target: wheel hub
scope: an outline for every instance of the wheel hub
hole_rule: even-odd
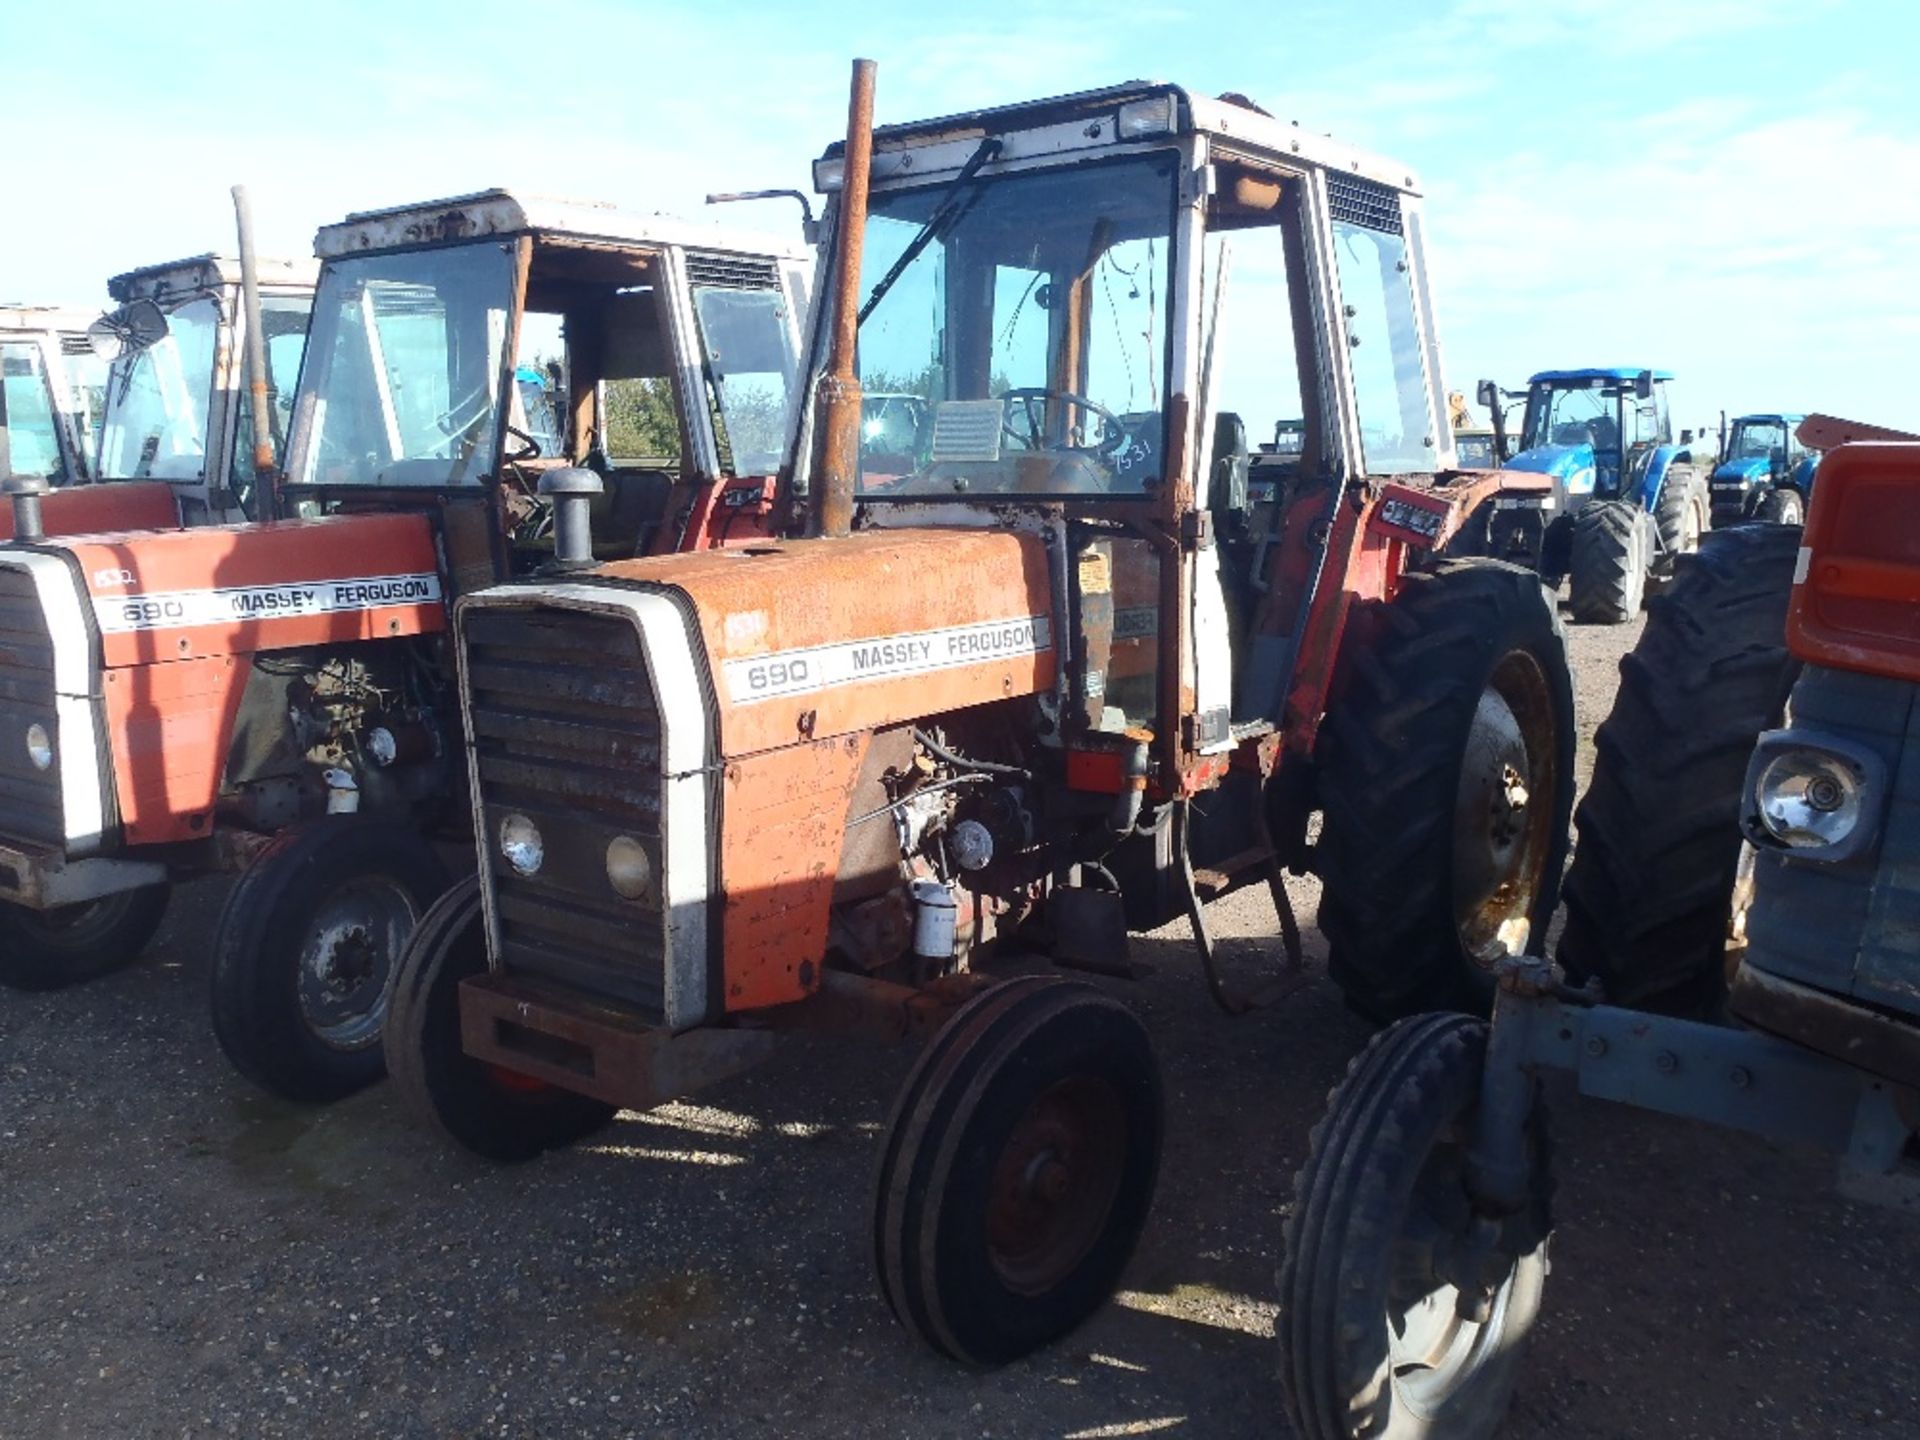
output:
[[[1503,955],[1526,950],[1544,868],[1552,807],[1533,804],[1535,795],[1551,795],[1555,757],[1552,712],[1545,675],[1530,655],[1515,651],[1498,666],[1478,701],[1463,753],[1453,826],[1454,902],[1462,945],[1476,963],[1489,967]]]
[[[418,918],[410,895],[385,877],[364,877],[342,887],[324,900],[312,916],[300,957],[299,998],[303,1018],[316,1037],[334,1049],[361,1049],[378,1041],[398,957]]]
[[[1084,1078],[1060,1082],[1038,1096],[1012,1130],[995,1165],[987,1221],[988,1246],[996,1270],[1008,1287],[1023,1293],[1043,1293],[1078,1267],[1101,1233],[1119,1190],[1124,1156],[1124,1111],[1118,1094],[1103,1080]]]

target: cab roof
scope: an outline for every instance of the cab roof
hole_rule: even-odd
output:
[[[1403,164],[1272,116],[1241,96],[1207,97],[1163,81],[1132,80],[1101,88],[925,120],[875,127],[872,178],[881,183],[912,171],[937,173],[965,162],[963,153],[952,165],[900,163],[906,152],[990,137],[1021,137],[1001,150],[999,162],[1072,151],[1111,151],[1120,144],[1180,134],[1206,134],[1244,151],[1264,152],[1323,169],[1358,176],[1408,194],[1420,193],[1417,175]],[[817,189],[838,188],[826,166],[844,156],[843,138],[828,146],[814,172]],[[1155,114],[1157,103],[1167,104],[1160,127],[1119,134],[1119,115],[1126,108],[1132,124]]]
[[[812,252],[796,240],[714,223],[690,221],[674,216],[626,211],[604,202],[530,195],[497,188],[479,192],[348,214],[345,220],[322,227],[315,235],[314,252],[324,260],[359,253],[468,242],[492,236],[542,235],[638,246],[670,246],[791,259],[809,258]]]
[[[1529,377],[1529,385],[1540,383],[1580,382],[1599,380],[1631,382],[1647,371],[1647,367],[1600,367],[1594,368],[1543,371]],[[1672,381],[1675,377],[1671,372],[1654,368],[1651,373],[1656,381]]]
[[[237,258],[213,253],[208,254],[141,267],[110,278],[107,287],[112,299],[123,303],[138,298],[154,298],[241,283],[240,263]],[[261,284],[270,288],[312,290],[318,266],[313,260],[260,257],[256,257]]]
[[[35,305],[19,303],[0,303],[0,330],[15,334],[30,333],[83,333],[99,313],[98,308],[58,305]]]
[[[1779,412],[1760,412],[1731,417],[1729,424],[1758,423],[1768,423],[1788,425],[1795,425],[1807,418],[1804,414]]]

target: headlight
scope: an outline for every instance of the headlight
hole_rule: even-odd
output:
[[[513,870],[523,876],[531,876],[539,870],[544,860],[543,840],[539,830],[531,819],[515,812],[504,817],[500,825],[499,840],[500,853]]]
[[[38,769],[44,771],[51,768],[53,761],[53,749],[50,737],[44,726],[36,722],[28,726],[25,737],[27,752],[32,764]]]
[[[1879,756],[1852,741],[1793,728],[1762,735],[1748,769],[1745,829],[1754,842],[1796,852],[1800,858],[1837,861],[1854,857],[1872,841],[1884,787],[1884,765]]]
[[[609,843],[606,854],[606,870],[611,887],[625,899],[642,900],[651,896],[653,884],[653,867],[649,855],[640,841],[625,835],[616,837]]]

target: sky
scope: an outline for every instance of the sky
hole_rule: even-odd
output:
[[[1202,5],[1165,0],[909,6],[607,0],[331,0],[323,6],[0,3],[0,86],[14,130],[0,205],[0,299],[102,303],[108,274],[232,244],[231,184],[250,186],[262,253],[309,254],[313,229],[352,211],[505,185],[698,216],[707,191],[810,185],[809,161],[844,129],[849,59],[878,60],[878,120],[900,121],[1144,77],[1250,96],[1275,115],[1393,157],[1422,179],[1447,385],[1469,392],[1482,375],[1513,385],[1538,368],[1622,364],[1674,370],[1676,425],[1707,423],[1721,410],[1820,411],[1920,430],[1920,90],[1905,72],[1920,40],[1920,4],[1902,0],[1286,0]],[[790,203],[738,206],[729,219],[795,232]]]

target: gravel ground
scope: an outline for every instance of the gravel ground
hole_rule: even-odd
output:
[[[183,890],[147,963],[103,982],[50,997],[0,993],[0,1436],[925,1436],[1277,1436],[1286,1432],[1272,1366],[1272,1267],[1292,1176],[1324,1097],[1368,1032],[1322,983],[1275,1012],[1232,1022],[1211,1010],[1180,926],[1137,947],[1155,974],[1123,991],[1150,1020],[1166,1071],[1171,1135],[1152,1223],[1118,1300],[1062,1345],[995,1374],[964,1373],[919,1351],[895,1325],[874,1289],[864,1242],[878,1129],[910,1057],[846,1044],[793,1041],[770,1067],[690,1103],[620,1119],[597,1143],[514,1170],[493,1169],[416,1133],[381,1086],[333,1109],[302,1110],[264,1099],[224,1066],[208,1030],[205,959],[222,886],[208,881]],[[1914,1348],[1920,1226],[1835,1197],[1821,1158],[1597,1103],[1561,1107],[1560,1230],[1545,1314],[1507,1433],[1562,1437],[1920,1434],[1920,1366]],[[1609,700],[1629,628],[1573,631],[1583,748]],[[1272,924],[1261,897],[1246,891],[1216,907],[1223,933],[1260,936]],[[1249,968],[1261,952],[1243,941],[1231,955]]]

